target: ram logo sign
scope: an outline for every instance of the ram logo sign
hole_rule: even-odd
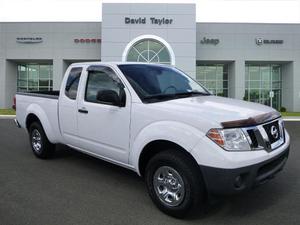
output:
[[[283,44],[284,41],[282,40],[270,39],[256,38],[255,40],[257,45],[270,44]]]

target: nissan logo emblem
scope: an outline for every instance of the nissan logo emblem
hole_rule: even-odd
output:
[[[279,135],[278,130],[276,127],[276,126],[273,125],[270,130],[271,134],[275,140],[276,139],[277,139]]]

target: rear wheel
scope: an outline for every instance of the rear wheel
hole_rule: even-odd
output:
[[[200,171],[197,164],[191,161],[191,159],[181,152],[173,150],[169,150],[158,153],[150,160],[146,168],[145,177],[149,194],[151,198],[158,208],[167,214],[179,218],[181,218],[190,213],[200,212],[204,201],[204,185]]]
[[[45,133],[43,128],[39,122],[34,122],[30,125],[29,130],[29,137],[32,150],[36,157],[40,158],[45,159],[52,157],[54,153],[55,149],[55,145],[51,143],[50,142],[47,137]]]

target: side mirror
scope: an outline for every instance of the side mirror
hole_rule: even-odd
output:
[[[119,95],[115,91],[111,90],[101,90],[103,91],[98,91],[96,98],[97,101],[111,105],[119,106],[120,107],[124,107],[125,105],[125,101],[123,104],[123,102]]]

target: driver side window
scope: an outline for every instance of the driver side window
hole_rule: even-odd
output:
[[[97,69],[93,71],[89,71],[88,76],[86,88],[85,99],[85,101],[89,102],[102,104],[117,105],[117,101],[119,101],[115,99],[117,98],[121,99],[123,93],[123,89],[120,84],[121,84],[121,82],[112,69],[108,67],[98,67]],[[110,97],[105,97],[108,96]]]

